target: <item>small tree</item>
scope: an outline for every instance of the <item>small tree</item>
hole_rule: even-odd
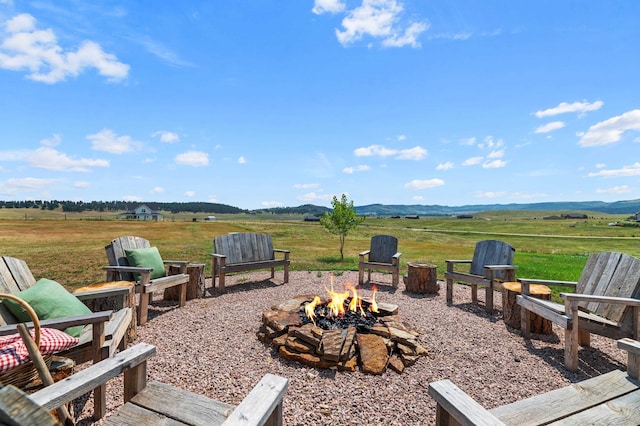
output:
[[[342,194],[340,202],[335,195],[332,201],[333,211],[330,213],[325,212],[320,218],[321,225],[331,233],[339,235],[340,241],[340,250],[341,260],[344,259],[343,251],[345,238],[348,232],[356,228],[364,221],[364,217],[358,217],[352,201],[348,201],[347,196]]]

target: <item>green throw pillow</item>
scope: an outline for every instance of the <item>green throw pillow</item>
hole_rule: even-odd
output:
[[[166,276],[164,264],[157,247],[149,247],[151,248],[131,249],[125,249],[125,253],[129,266],[153,268],[149,278],[154,279]],[[137,280],[139,275],[135,274]]]
[[[36,284],[29,288],[20,292],[13,294],[25,301],[32,307],[40,320],[52,319],[73,316],[90,314],[91,310],[86,306],[76,297],[70,293],[61,285],[53,280],[45,279],[40,279]],[[15,317],[22,322],[27,322],[31,321],[31,317],[16,301],[6,299],[3,302]],[[74,337],[79,337],[84,326],[74,326],[63,330],[68,334]]]

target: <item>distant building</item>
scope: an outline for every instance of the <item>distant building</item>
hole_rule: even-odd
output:
[[[214,216],[206,216],[204,219],[204,221],[214,221],[218,219]]]
[[[142,204],[132,210],[127,211],[116,216],[120,219],[129,220],[152,221],[163,221],[163,215],[146,205]]]
[[[320,217],[313,215],[305,215],[303,219],[306,222],[318,222],[320,221]]]
[[[635,216],[635,220],[638,222],[640,222],[640,212],[636,212],[634,216]]]
[[[406,215],[405,218],[408,219],[419,219],[419,215]]]
[[[473,215],[469,214],[460,214],[455,217],[458,219],[473,219]]]

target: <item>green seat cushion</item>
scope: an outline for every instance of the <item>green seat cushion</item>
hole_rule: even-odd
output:
[[[157,247],[148,247],[150,248],[130,249],[125,249],[125,253],[129,266],[140,267],[153,268],[149,278],[154,279],[166,276],[164,264]],[[137,280],[140,274],[135,274]]]
[[[28,303],[36,313],[40,320],[60,318],[73,316],[90,314],[91,310],[86,306],[76,297],[70,293],[61,285],[55,281],[47,279],[40,279],[36,284],[25,290],[13,294]],[[15,317],[22,322],[27,322],[31,321],[31,317],[16,301],[6,299],[3,302]],[[68,334],[74,337],[79,337],[84,326],[74,326],[63,330]]]

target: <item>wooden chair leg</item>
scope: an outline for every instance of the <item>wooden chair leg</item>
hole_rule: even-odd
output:
[[[590,345],[590,333],[585,331],[579,331],[578,336],[579,341],[579,345],[583,347],[589,347]]]
[[[453,291],[453,284],[454,284],[452,279],[447,278],[446,283],[446,302],[448,306],[452,305]]]
[[[219,277],[218,287],[218,291],[220,294],[225,293],[225,274],[224,272],[220,272]]]
[[[399,285],[399,270],[395,270],[393,271],[392,272],[392,285],[394,289],[397,289]]]
[[[187,283],[184,283],[180,285],[179,292],[179,307],[181,307],[185,306],[186,302],[187,290]]]
[[[577,302],[573,302],[565,301],[565,313],[570,313],[571,322],[570,320],[567,330],[565,330],[565,367],[571,371],[576,371],[578,364],[578,347],[580,336],[578,324],[579,320],[578,311],[578,306]]]
[[[275,268],[272,267],[271,270],[271,279],[274,279],[275,275]]]
[[[140,293],[140,297],[138,313],[138,325],[143,326],[146,324],[148,316],[148,308],[150,300],[150,293],[143,292]]]
[[[494,294],[493,289],[493,283],[491,282],[485,289],[486,294],[485,303],[485,311],[489,313],[490,315],[493,311],[493,298]]]
[[[363,267],[359,267],[358,280],[358,285],[360,286],[363,284],[364,280],[364,269]]]
[[[289,265],[285,265],[284,268],[284,283],[288,283],[289,281]]]
[[[471,290],[472,302],[477,304],[478,303],[477,292],[477,285],[475,284],[471,284]]]
[[[521,330],[521,334],[523,338],[528,339],[530,338],[530,324],[531,312],[528,310],[522,307],[520,307],[521,320],[521,324],[520,328]]]

